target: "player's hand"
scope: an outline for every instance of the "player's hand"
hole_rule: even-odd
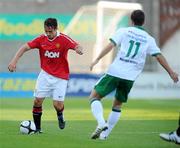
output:
[[[83,48],[80,46],[79,46],[75,49],[76,53],[78,53],[80,55],[84,54],[83,53]]]
[[[8,69],[11,73],[12,72],[16,71],[16,64],[15,64],[11,62],[8,67]]]
[[[178,74],[174,72],[172,72],[171,71],[170,76],[173,80],[175,84],[176,83],[179,81]]]
[[[96,60],[91,63],[90,68],[90,70],[91,72],[94,66],[95,65],[100,61],[96,59]]]

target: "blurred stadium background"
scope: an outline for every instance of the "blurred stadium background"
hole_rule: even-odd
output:
[[[32,97],[35,81],[40,68],[39,67],[39,59],[37,50],[26,53],[21,59],[18,64],[17,72],[14,74],[9,74],[7,68],[10,61],[19,47],[24,43],[43,33],[43,22],[46,17],[56,17],[59,22],[59,30],[66,33],[81,43],[85,50],[85,54],[78,58],[73,52],[69,52],[70,69],[72,74],[69,84],[67,96],[86,96],[90,94],[91,89],[101,74],[103,74],[113,59],[114,53],[110,54],[102,60],[102,65],[93,72],[89,72],[89,65],[96,54],[96,36],[97,26],[96,28],[97,12],[96,8],[98,0],[22,0],[0,0],[0,80],[0,97]],[[141,4],[146,16],[146,22],[145,26],[146,30],[156,38],[157,43],[161,48],[162,52],[174,70],[180,74],[180,41],[180,0],[125,0],[117,1],[115,2],[120,2],[137,3]],[[180,98],[180,84],[174,84],[165,72],[152,57],[147,57],[147,60],[144,72],[137,81],[130,95],[133,98]],[[123,27],[128,26],[129,22],[128,21],[129,12],[124,11],[122,17],[116,17],[119,19],[116,23],[116,27],[112,27],[109,32],[112,33],[118,27]],[[83,14],[77,19],[76,24],[72,23],[75,15],[83,8]],[[107,11],[104,12],[107,19],[114,15],[114,10]],[[111,25],[111,19],[105,20],[103,28],[106,26]],[[111,34],[107,34],[103,41],[103,45],[107,44],[108,38]]]

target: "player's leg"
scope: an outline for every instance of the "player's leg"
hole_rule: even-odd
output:
[[[44,98],[35,98],[33,106],[33,110],[32,110],[34,122],[36,126],[36,132],[41,133],[41,123],[42,109],[42,105]]]
[[[104,131],[100,134],[100,138],[101,140],[105,140],[109,135],[114,127],[117,123],[120,117],[121,113],[121,109],[120,109],[122,105],[122,104],[119,100],[115,99],[113,103],[112,111],[110,113],[108,117],[107,123],[108,125],[108,129]]]
[[[105,121],[103,115],[103,107],[101,101],[100,101],[102,97],[95,91],[97,90],[93,90],[90,95],[91,110],[93,115],[97,121],[99,127],[101,127],[105,125]]]
[[[37,79],[34,93],[35,100],[34,98],[33,112],[32,110],[33,114],[33,118],[36,126],[37,132],[38,133],[42,132],[41,131],[41,123],[42,109],[43,99],[44,101],[45,97],[49,97],[50,95],[50,91],[51,89],[49,87],[48,77],[49,75],[45,72],[42,70],[39,75]]]
[[[92,134],[91,138],[94,139],[98,138],[101,132],[107,129],[107,125],[104,119],[103,112],[103,108],[100,100],[105,96],[111,92],[116,88],[116,84],[114,80],[114,77],[107,75],[105,75],[99,80],[95,86],[93,91],[92,91],[90,96],[91,110],[93,115],[97,121],[98,124],[96,129]]]
[[[41,123],[42,109],[42,105],[44,98],[38,98],[36,97],[34,101],[32,113],[33,113],[33,116],[34,122],[36,126],[36,132],[41,133]]]
[[[93,90],[91,93],[90,98],[91,107],[91,111],[96,120],[98,124],[94,132],[92,133],[91,138],[94,139],[98,138],[99,136],[102,131],[107,129],[107,125],[104,119],[103,112],[103,107],[101,101],[102,97],[95,91],[97,90]]]
[[[60,129],[64,129],[65,127],[65,122],[63,113],[64,109],[64,102],[62,101],[58,101],[54,100],[53,103],[55,109],[57,113],[58,122],[59,126]]]
[[[105,139],[108,137],[114,127],[117,123],[120,117],[121,113],[121,109],[122,103],[123,103],[127,102],[128,98],[128,95],[133,85],[133,81],[126,80],[118,78],[117,79],[118,84],[116,89],[115,100],[114,100],[111,113],[110,113],[107,121],[108,125],[108,129],[107,130],[102,132],[100,136],[100,139],[104,140]]]
[[[53,91],[53,104],[57,114],[58,121],[59,127],[60,129],[64,129],[65,127],[65,121],[63,112],[64,110],[64,101],[67,87],[68,81],[63,79],[57,78],[57,80],[55,84],[53,84],[55,89]]]

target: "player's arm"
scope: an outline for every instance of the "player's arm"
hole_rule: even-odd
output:
[[[157,60],[161,65],[168,73],[171,78],[175,83],[179,81],[178,76],[178,74],[173,71],[169,65],[165,58],[162,54],[159,54],[155,56]]]
[[[80,55],[84,54],[83,53],[83,49],[82,46],[78,45],[75,47],[75,49],[76,53]]]
[[[13,58],[10,62],[8,66],[8,68],[10,72],[14,72],[16,69],[16,65],[22,55],[27,51],[31,49],[28,44],[25,44],[21,46]]]
[[[115,44],[111,42],[106,46],[105,46],[103,50],[102,50],[97,58],[92,62],[90,66],[90,70],[92,70],[95,64],[96,65],[98,63],[101,58],[102,58],[113,49],[114,46],[115,48]]]

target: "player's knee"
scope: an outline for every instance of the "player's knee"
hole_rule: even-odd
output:
[[[53,104],[55,109],[58,110],[63,110],[64,108],[64,102],[60,101],[54,101]]]
[[[89,98],[90,102],[95,99],[97,100],[101,100],[102,99],[102,95],[101,97],[95,90],[93,90],[90,95]]]
[[[113,106],[120,106],[121,107],[123,103],[123,102],[118,99],[117,100],[116,96],[113,102]]]
[[[34,101],[34,106],[42,106],[42,104],[43,100],[41,99],[37,99],[37,97]]]

